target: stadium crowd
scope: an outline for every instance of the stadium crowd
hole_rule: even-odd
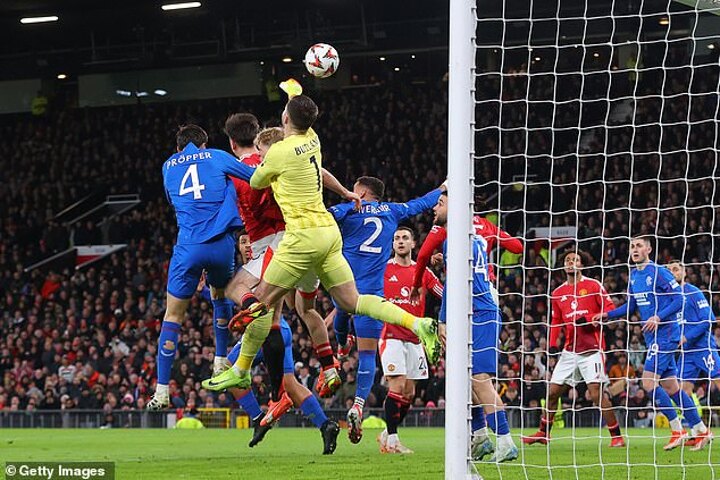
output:
[[[153,389],[158,332],[164,309],[166,274],[176,232],[174,215],[163,194],[159,165],[173,152],[176,126],[195,122],[207,128],[213,148],[228,146],[220,126],[230,113],[250,110],[269,123],[276,122],[280,106],[254,98],[87,109],[57,109],[44,118],[16,115],[0,117],[4,153],[0,167],[11,174],[0,185],[0,310],[0,410],[142,408]],[[502,77],[503,104],[498,103],[500,76],[483,77],[478,100],[489,102],[478,113],[477,191],[489,200],[488,211],[502,210],[502,228],[521,237],[536,227],[576,226],[580,247],[589,252],[598,266],[586,274],[601,279],[610,293],[626,291],[629,235],[642,232],[658,235],[657,260],[662,263],[677,256],[689,263],[690,281],[705,291],[720,292],[718,250],[711,235],[718,202],[715,118],[717,66],[692,77],[688,68],[670,70],[664,78],[649,73],[634,80],[624,71],[596,77],[564,76],[562,89],[555,86],[552,74],[531,69]],[[445,83],[418,86],[394,84],[316,95],[322,113],[316,128],[323,142],[324,165],[349,187],[360,174],[384,179],[391,202],[424,194],[445,177],[447,102]],[[538,411],[556,358],[548,355],[546,331],[549,292],[565,280],[551,259],[564,247],[529,234],[523,255],[516,259],[494,253],[504,318],[498,387],[507,405]],[[200,388],[200,381],[211,376],[213,355],[211,304],[196,296],[186,317],[171,382],[172,403],[176,408],[234,406],[230,396],[210,394]],[[616,405],[633,407],[630,420],[641,426],[651,410],[647,394],[632,378],[641,376],[645,350],[637,317],[612,323],[605,328],[611,391]],[[88,194],[139,192],[143,203],[100,228],[90,223],[67,226],[52,219],[59,210]],[[128,247],[80,271],[23,268],[66,248],[69,244],[126,243]],[[294,357],[297,379],[310,388],[316,381],[320,366],[297,314],[287,316],[294,330]],[[445,367],[441,361],[417,390],[415,406],[443,407]],[[356,356],[342,363],[343,386],[325,407],[348,408],[354,396]],[[628,116],[621,116],[622,102],[609,101],[611,87],[618,97],[630,87],[645,95]],[[270,399],[264,367],[257,366],[252,385],[262,405]],[[582,387],[562,399],[564,407],[591,405]],[[368,406],[381,406],[385,393],[379,369]],[[422,240],[432,219],[425,215],[411,224]],[[330,299],[321,292],[318,301],[324,315],[332,310]],[[556,92],[585,101],[561,101]],[[715,311],[720,310],[720,293],[711,300]],[[600,127],[607,117],[612,128]],[[687,95],[688,81],[696,95]],[[330,196],[327,205],[341,201]]]

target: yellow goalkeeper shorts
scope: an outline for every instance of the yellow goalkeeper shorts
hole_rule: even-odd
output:
[[[355,280],[352,271],[342,253],[342,240],[340,232],[336,225],[331,226],[308,228],[291,231],[286,231],[264,274],[263,279],[268,283],[290,289],[294,288],[298,281],[308,272],[314,272],[327,290],[334,287]]]

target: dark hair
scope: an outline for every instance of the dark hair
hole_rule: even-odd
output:
[[[442,196],[444,196],[448,197],[448,190],[446,189],[447,190],[442,190],[440,194]]]
[[[637,240],[641,240],[643,241],[652,248],[653,247],[654,247],[653,237],[649,235],[645,234],[638,234],[640,235],[635,235],[631,237],[631,241],[637,239]]]
[[[673,258],[666,263],[666,265],[674,264],[674,263],[678,264],[682,267],[684,267],[683,261],[679,259],[675,258]]]
[[[180,126],[176,136],[176,142],[178,149],[184,149],[189,143],[193,143],[197,148],[208,142],[208,134],[200,126],[192,124]]]
[[[415,234],[414,230],[410,227],[405,225],[402,225],[397,228],[396,232],[399,231],[405,231],[409,232],[412,239],[414,240],[415,238]]]
[[[378,200],[382,200],[384,196],[385,190],[385,186],[383,182],[379,179],[375,177],[367,176],[360,176],[355,182],[369,189],[372,193]]]
[[[228,137],[241,147],[250,147],[254,146],[255,138],[261,129],[257,118],[253,115],[249,113],[235,113],[228,117],[225,123],[224,131]]]
[[[569,254],[576,254],[580,257],[583,267],[588,267],[592,265],[592,258],[590,254],[582,250],[576,249],[571,249],[564,252],[559,259],[559,265],[563,266],[566,258]]]
[[[294,97],[287,103],[286,110],[290,120],[295,128],[302,131],[308,130],[314,123],[318,115],[318,108],[314,101],[310,97],[303,95],[299,95]]]

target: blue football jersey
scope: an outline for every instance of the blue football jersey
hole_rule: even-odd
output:
[[[687,351],[706,350],[708,349],[717,350],[716,340],[712,334],[712,328],[715,319],[711,308],[704,294],[695,286],[689,283],[686,283],[682,286],[684,295],[682,315],[683,313],[682,332],[687,341],[683,346],[683,350]]]
[[[436,189],[423,196],[404,203],[376,202],[362,202],[362,208],[356,212],[353,203],[340,204],[329,208],[330,213],[334,216],[340,228],[343,240],[343,254],[351,266],[359,292],[383,295],[384,286],[384,275],[386,264],[392,253],[393,236],[400,222],[432,208],[437,202],[442,190]]]
[[[175,210],[179,230],[176,244],[195,244],[204,243],[224,233],[240,228],[242,224],[237,210],[235,189],[229,175],[248,181],[255,169],[241,162],[225,151],[213,149],[199,149],[191,142],[181,152],[172,155],[164,163],[162,169],[166,195]]]
[[[656,314],[662,320],[655,332],[644,332],[646,345],[657,344],[661,350],[672,351],[678,347],[681,336],[680,322],[682,318],[682,289],[668,269],[653,262],[649,262],[643,269],[633,269],[630,276],[630,284],[628,288],[628,302],[609,313],[609,318],[620,318],[637,310],[643,323]]]

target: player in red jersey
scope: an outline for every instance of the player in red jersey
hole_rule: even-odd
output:
[[[589,255],[581,251],[568,251],[562,260],[568,280],[551,293],[551,320],[548,344],[551,355],[557,351],[560,330],[565,330],[565,346],[552,374],[546,407],[538,432],[522,439],[523,443],[530,444],[538,443],[547,444],[560,396],[571,386],[577,385],[580,379],[586,383],[594,405],[600,405],[602,415],[612,436],[610,447],[624,447],[625,445],[611,402],[603,393],[603,386],[607,381],[604,358],[604,340],[602,334],[602,325],[590,322],[596,314],[612,311],[615,307],[600,281],[582,276],[582,268],[591,264]]]
[[[419,339],[412,331],[400,326],[385,324],[381,336],[379,348],[383,370],[388,382],[389,392],[385,401],[385,416],[388,427],[377,437],[381,453],[414,453],[400,442],[397,432],[398,427],[410,408],[415,395],[416,380],[428,379],[428,368],[425,353]],[[415,268],[411,255],[415,246],[414,233],[411,228],[400,226],[394,234],[393,243],[394,257],[388,261],[384,276],[384,295],[387,300],[399,306],[413,315],[423,317],[425,313],[425,293],[417,301],[409,299]],[[432,272],[427,270],[423,277],[423,288],[441,299],[443,290],[442,284]]]
[[[237,196],[238,209],[252,244],[253,256],[233,279],[228,287],[228,296],[245,311],[252,310],[256,300],[251,292],[259,283],[263,269],[263,262],[269,249],[276,251],[285,231],[285,222],[270,188],[259,190],[253,189],[246,181],[233,178]],[[318,388],[322,396],[330,396],[341,384],[329,338],[322,316],[314,309],[315,297],[319,283],[316,275],[305,275],[297,285],[297,295],[289,299],[289,305],[295,308],[307,326],[323,370],[323,381],[318,383]],[[283,139],[283,130],[279,128],[269,128],[259,132],[259,122],[254,115],[247,113],[232,114],[226,121],[225,128],[233,153],[242,162],[253,167],[261,164],[264,154],[272,144]],[[323,169],[323,182],[329,189],[350,200],[355,200],[355,195],[348,191],[328,172]],[[230,329],[241,332],[245,325],[242,321],[251,319],[237,314],[229,325]],[[274,325],[278,325],[282,308],[275,308]],[[216,359],[215,374],[227,367],[225,361],[218,365]]]
[[[476,234],[481,236],[487,241],[487,255],[494,249],[496,244],[501,248],[508,250],[513,253],[518,254],[523,253],[523,245],[520,240],[512,236],[485,218],[477,215],[473,217],[473,224]],[[418,254],[413,287],[412,297],[417,298],[421,287],[424,273],[435,251],[440,250],[447,237],[446,228],[435,225],[428,234]],[[495,278],[493,266],[488,265],[488,274],[494,299],[499,304],[498,293],[494,286]]]

